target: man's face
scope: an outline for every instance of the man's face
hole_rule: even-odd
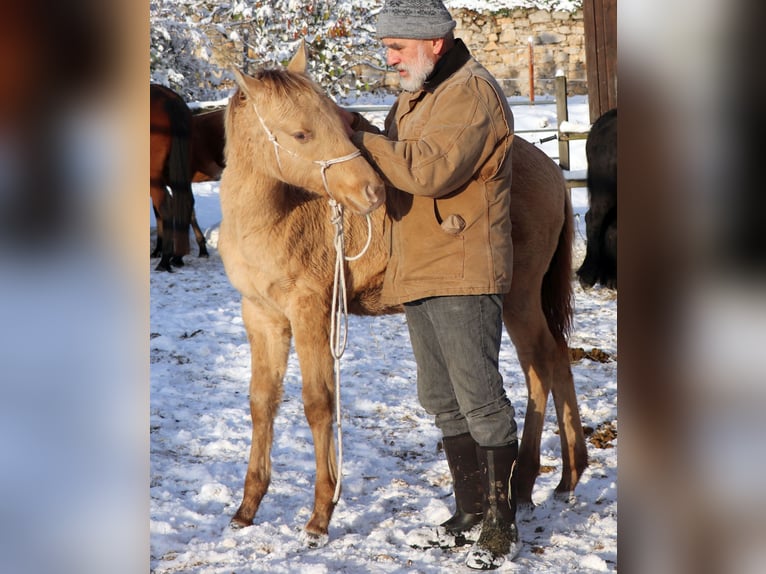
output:
[[[396,68],[400,77],[400,86],[407,91],[414,92],[421,89],[425,80],[433,70],[438,57],[434,49],[434,42],[430,40],[396,39],[383,38],[383,44],[386,50],[386,60],[388,66]]]

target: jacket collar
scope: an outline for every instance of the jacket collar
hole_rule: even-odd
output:
[[[452,48],[446,52],[442,58],[437,62],[435,68],[426,80],[422,88],[416,92],[401,92],[398,99],[401,108],[410,110],[428,93],[432,93],[446,80],[470,60],[471,55],[467,48],[461,39],[457,38]]]
[[[422,90],[432,92],[441,84],[470,60],[471,55],[467,48],[461,39],[457,38],[452,48],[446,52],[442,58],[437,63],[433,71],[425,81]]]

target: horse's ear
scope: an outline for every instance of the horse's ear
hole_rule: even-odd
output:
[[[240,70],[236,68],[232,68],[234,74],[234,78],[237,84],[241,91],[248,95],[249,95],[249,87],[247,83],[247,77]]]
[[[242,89],[246,89],[246,85],[245,78],[244,74],[237,68],[232,68],[233,74],[234,74],[234,78],[238,86]]]
[[[301,39],[298,49],[287,66],[287,70],[297,73],[305,74],[307,67],[307,52],[304,39]]]

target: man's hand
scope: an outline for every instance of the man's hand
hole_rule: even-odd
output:
[[[347,134],[350,138],[354,134],[355,130],[352,127],[357,119],[355,114],[344,109],[339,106],[336,106],[339,114],[345,126]]]

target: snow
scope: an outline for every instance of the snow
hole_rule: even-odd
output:
[[[567,133],[587,133],[591,127],[589,123],[578,123],[567,120],[563,120],[559,125],[559,131]]]
[[[150,265],[150,533],[151,567],[153,574],[256,572],[293,573],[436,573],[465,571],[463,551],[415,550],[404,542],[409,529],[445,520],[452,511],[451,483],[444,455],[436,450],[439,435],[430,416],[418,405],[415,389],[415,367],[403,314],[378,318],[350,317],[348,346],[341,360],[342,443],[343,447],[342,494],[330,524],[330,543],[318,549],[306,549],[300,536],[313,502],[314,457],[311,435],[302,410],[299,366],[292,353],[284,383],[284,399],[275,421],[272,482],[251,527],[236,532],[227,526],[240,501],[249,449],[250,423],[248,410],[249,348],[240,316],[240,298],[227,279],[216,248],[221,214],[218,199],[218,182],[194,184],[198,220],[209,241],[210,259],[186,256],[187,265],[172,274],[154,272],[155,259]],[[616,572],[617,540],[617,439],[603,449],[589,444],[590,465],[570,502],[553,499],[561,465],[555,412],[549,403],[541,446],[543,471],[534,489],[535,510],[519,515],[519,527],[524,546],[518,559],[501,567],[501,572]],[[600,289],[585,292],[576,284],[575,323],[569,346],[590,350],[596,346],[614,358],[605,364],[584,359],[572,364],[583,424],[595,430],[605,423],[617,425],[616,294]],[[526,400],[523,376],[509,339],[505,334],[500,365],[521,431]],[[532,106],[512,105],[518,130],[555,125],[555,105],[538,104]],[[573,196],[578,226],[575,258],[578,265],[584,253],[584,213],[588,207],[586,189],[574,189]],[[570,99],[570,120],[588,123],[586,97]],[[585,169],[584,141],[571,142],[573,169]],[[551,155],[557,154],[556,141],[541,146]],[[367,116],[380,122],[383,112],[369,112]]]

